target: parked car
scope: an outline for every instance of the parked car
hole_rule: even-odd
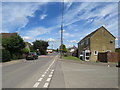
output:
[[[26,60],[31,59],[36,60],[34,59],[38,59],[38,56],[36,52],[31,52],[26,56]]]

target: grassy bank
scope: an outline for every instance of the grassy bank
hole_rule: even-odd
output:
[[[76,57],[70,56],[66,56],[68,57],[63,57],[63,59],[73,60],[80,61],[80,59]]]

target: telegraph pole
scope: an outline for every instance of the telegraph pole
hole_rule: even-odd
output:
[[[60,54],[60,58],[62,58],[62,54],[63,46],[63,20],[64,8],[64,0],[63,0],[62,5],[62,9],[61,22],[61,45],[60,50],[61,48]]]

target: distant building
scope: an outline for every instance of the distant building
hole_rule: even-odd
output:
[[[75,51],[75,50],[78,48],[74,46],[70,48],[68,48],[69,52],[71,52],[71,53]]]
[[[69,53],[68,51],[68,53],[69,55],[77,57],[78,55],[78,48],[74,46],[70,48],[68,48]]]
[[[53,51],[53,49],[47,49],[46,52],[48,53],[52,53]]]
[[[115,52],[115,38],[106,28],[102,26],[103,27],[101,27],[88,35],[81,40],[78,44],[78,57],[82,59],[83,60],[90,61],[88,60],[97,61],[98,59],[98,53],[103,52]]]

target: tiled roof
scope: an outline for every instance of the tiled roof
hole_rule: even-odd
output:
[[[115,38],[104,26],[101,26],[101,27],[91,33],[86,36],[80,41],[77,43],[79,43],[86,38],[89,38],[95,34],[93,33],[96,33],[99,29],[103,28]]]
[[[10,37],[18,34],[16,33],[1,33],[2,37]]]

